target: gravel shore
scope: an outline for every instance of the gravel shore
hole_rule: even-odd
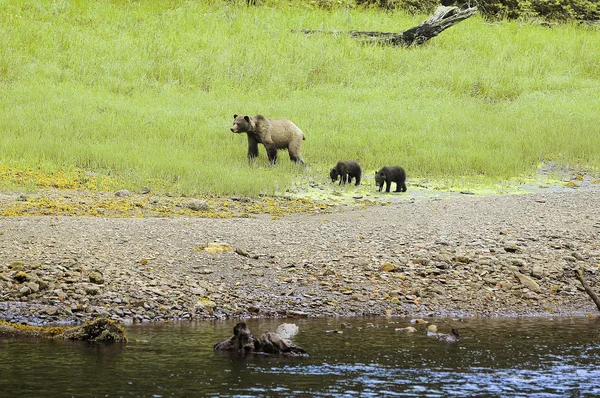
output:
[[[573,274],[575,269],[583,268],[586,280],[595,291],[600,291],[600,192],[570,192],[483,196],[464,195],[438,200],[400,201],[387,206],[370,206],[331,213],[285,215],[276,219],[260,215],[249,218],[214,219],[184,216],[177,217],[113,218],[69,216],[12,216],[0,218],[0,319],[27,323],[77,322],[103,316],[125,322],[260,317],[349,316],[376,315],[409,316],[519,316],[596,314],[597,310]]]

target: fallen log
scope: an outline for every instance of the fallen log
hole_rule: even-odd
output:
[[[574,271],[578,280],[579,280],[583,287],[585,291],[590,297],[594,302],[599,310],[600,310],[600,300],[593,290],[590,287],[585,280],[581,269],[578,269]]]
[[[406,46],[421,45],[450,27],[470,17],[476,13],[477,7],[473,6],[455,7],[439,6],[435,11],[433,15],[418,25],[400,33],[369,31],[357,31],[359,30],[346,31],[298,30],[306,34],[312,34],[321,33],[339,35],[349,35],[353,38],[363,40],[375,44],[399,46]]]
[[[24,325],[2,321],[0,321],[0,336],[4,336],[24,338],[39,338],[62,339],[96,342],[100,341],[109,342],[126,343],[127,339],[124,328],[119,324],[112,320],[104,318],[99,318],[78,326],[55,326],[49,327]]]

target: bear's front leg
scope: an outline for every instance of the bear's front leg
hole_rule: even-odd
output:
[[[258,141],[252,135],[248,134],[248,158],[250,162],[254,158],[258,157]]]
[[[391,186],[391,182],[389,181],[384,182],[386,183],[386,193],[389,193],[390,191]]]

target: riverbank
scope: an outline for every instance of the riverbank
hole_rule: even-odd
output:
[[[0,218],[0,320],[30,323],[77,322],[103,316],[126,322],[266,317],[394,315],[401,316],[519,316],[596,314],[597,310],[574,276],[573,269],[584,268],[589,285],[597,292],[600,288],[600,218],[596,215],[600,204],[599,192],[565,192],[483,196],[459,195],[442,199],[398,201],[387,206],[348,206],[342,209],[314,210],[312,214],[252,215],[248,218],[213,219],[190,216],[121,218],[74,216],[12,216]]]

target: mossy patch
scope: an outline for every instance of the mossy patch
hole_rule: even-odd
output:
[[[114,342],[126,343],[127,339],[125,330],[118,322],[104,318],[99,318],[79,326],[50,326],[52,327],[23,325],[0,320],[0,335],[6,335],[15,337],[32,338],[60,338],[72,340]]]

